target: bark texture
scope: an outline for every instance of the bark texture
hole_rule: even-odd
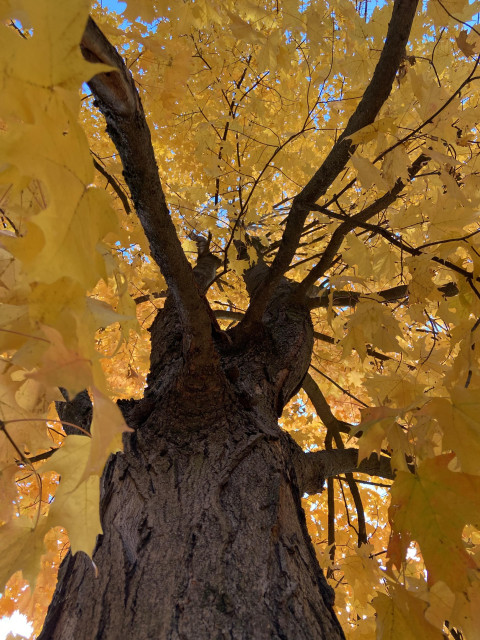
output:
[[[58,586],[39,640],[179,639],[335,640],[344,637],[333,610],[333,592],[323,576],[307,531],[294,463],[301,450],[279,427],[277,415],[302,380],[309,363],[313,339],[312,328],[307,310],[284,306],[285,290],[268,310],[262,330],[249,339],[218,331],[213,333],[222,368],[216,380],[208,371],[193,384],[191,376],[185,375],[177,313],[169,299],[152,326],[152,367],[144,400],[121,403],[128,422],[136,432],[125,437],[125,450],[109,460],[102,481],[101,515],[104,533],[99,539],[92,561],[82,554],[68,555],[61,567]]]

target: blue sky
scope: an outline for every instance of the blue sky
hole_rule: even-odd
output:
[[[107,8],[112,11],[115,11],[119,13],[123,12],[126,6],[126,3],[118,0],[99,0],[99,4],[103,7]]]

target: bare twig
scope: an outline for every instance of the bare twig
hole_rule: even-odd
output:
[[[131,214],[131,209],[126,195],[117,181],[106,170],[97,160],[93,159],[93,163],[95,168],[107,179],[108,184],[110,184],[121,201],[124,208],[127,214]]]

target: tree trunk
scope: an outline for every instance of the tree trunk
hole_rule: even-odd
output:
[[[255,338],[217,332],[214,336],[220,364],[206,368],[203,376],[196,370],[194,380],[185,373],[178,319],[168,300],[152,326],[152,354],[148,388],[143,401],[123,403],[128,423],[136,432],[126,435],[124,452],[110,458],[102,479],[101,511],[103,531],[93,556],[94,565],[84,554],[68,555],[61,567],[58,584],[40,640],[186,639],[331,640],[345,638],[333,611],[333,591],[326,583],[307,531],[293,462],[300,449],[279,427],[277,415],[300,382],[311,358],[312,330],[307,311],[283,308],[282,302],[272,306]]]

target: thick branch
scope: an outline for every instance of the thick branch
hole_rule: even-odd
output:
[[[214,309],[214,313],[217,319],[222,319],[236,321],[240,321],[244,318],[244,313],[227,310],[219,309]]]
[[[309,204],[314,202],[325,193],[334,180],[344,168],[350,156],[354,151],[356,147],[350,143],[349,137],[359,130],[373,123],[381,108],[389,96],[400,64],[405,56],[405,51],[419,0],[395,0],[384,46],[371,81],[366,89],[360,102],[349,120],[347,126],[323,164],[297,197],[302,203]]]
[[[82,53],[87,61],[100,62],[114,67],[115,71],[95,75],[88,84],[95,98],[95,102],[106,119],[108,132],[122,159],[125,179],[130,191],[135,208],[148,240],[152,256],[159,266],[176,303],[185,332],[192,340],[187,346],[192,354],[210,356],[211,340],[211,324],[205,301],[198,290],[192,270],[182,249],[166,203],[159,176],[149,131],[142,105],[131,74],[120,56],[90,17],[81,42]]]
[[[298,246],[305,221],[309,211],[309,206],[325,193],[346,165],[355,148],[349,139],[352,134],[373,122],[390,93],[396,74],[405,51],[417,5],[419,0],[395,0],[392,15],[383,49],[371,81],[355,111],[349,121],[346,128],[319,169],[300,193],[295,197],[288,217],[280,246],[266,278],[252,300],[244,321],[245,327],[260,321],[273,293],[281,278],[289,266]]]
[[[201,292],[205,294],[215,279],[217,270],[221,266],[222,260],[210,251],[210,243],[213,235],[209,232],[208,239],[196,234],[190,234],[190,237],[196,242],[197,248],[197,258],[195,267],[193,269],[194,277]]]
[[[311,376],[307,373],[302,384],[314,407],[317,414],[327,428],[327,435],[331,434],[336,443],[338,448],[334,450],[330,449],[323,451],[303,453],[299,456],[295,456],[295,467],[302,491],[308,493],[318,493],[322,490],[325,479],[341,474],[345,474],[351,489],[354,482],[352,472],[361,473],[393,480],[395,476],[390,463],[391,458],[383,453],[377,456],[375,453],[358,463],[358,450],[354,448],[345,448],[339,432],[350,432],[352,425],[339,420],[334,416],[321,390]],[[363,509],[357,487],[352,493],[357,509]],[[362,539],[359,538],[359,544],[365,542],[366,537],[362,534]],[[362,432],[357,432],[355,436],[360,437]],[[413,471],[413,467],[410,463],[409,468]]]
[[[358,463],[358,450],[354,448],[346,449],[335,449],[304,453],[301,457],[296,460],[296,471],[301,492],[310,494],[322,492],[325,479],[341,474],[356,472],[392,480],[395,478],[390,465],[390,457],[374,454]]]
[[[396,302],[408,296],[408,285],[399,285],[388,289],[369,294],[366,294],[355,291],[345,291],[341,290],[333,291],[327,290],[320,296],[316,298],[311,298],[308,305],[310,309],[321,308],[326,308],[330,306],[345,307],[352,307],[356,305],[361,298],[368,299],[381,298],[381,302]],[[452,297],[459,294],[458,286],[452,281],[438,287],[437,290],[446,297]]]
[[[166,290],[162,291],[145,294],[138,296],[134,299],[135,304],[141,304],[145,302],[150,301],[154,299],[166,298],[167,294]]]
[[[217,270],[221,264],[221,259],[210,252],[209,245],[211,238],[210,236],[208,240],[202,237],[191,234],[192,239],[202,243],[202,249],[199,248],[196,264],[193,268],[194,277],[201,292],[205,294],[215,278]],[[154,299],[165,298],[169,292],[165,291],[154,292],[138,296],[133,300],[137,305]],[[206,243],[206,250],[203,243]]]
[[[221,319],[235,321],[241,321],[244,316],[243,312],[238,312],[220,309],[215,309],[214,314],[217,319]],[[315,339],[331,344],[337,344],[340,340],[321,332],[314,331],[313,335]],[[392,358],[375,350],[367,345],[366,349],[366,353],[370,356],[383,361],[392,360]],[[322,301],[318,306],[328,306],[323,304],[323,303],[323,299],[319,298],[314,300]],[[340,303],[339,303],[339,306],[346,306]],[[149,299],[145,296],[145,300]]]

